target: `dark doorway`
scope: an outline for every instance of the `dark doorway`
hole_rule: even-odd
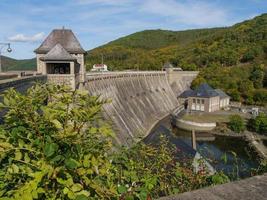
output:
[[[47,73],[50,74],[70,74],[70,63],[49,63],[45,64],[47,65]]]
[[[184,109],[187,110],[188,106],[188,100],[185,100],[184,105]]]

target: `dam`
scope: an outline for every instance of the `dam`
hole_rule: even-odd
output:
[[[116,134],[116,141],[120,144],[127,145],[131,145],[133,141],[137,141],[147,136],[155,123],[171,113],[175,109],[180,106],[176,97],[190,86],[193,79],[197,76],[198,72],[174,71],[129,71],[123,72],[87,73],[86,76],[86,81],[83,87],[92,95],[100,96],[102,99],[111,100],[110,102],[104,105],[104,116],[112,122],[112,127]]]
[[[198,72],[182,71],[131,71],[91,73],[86,73],[85,82],[79,84],[79,88],[88,91],[90,95],[100,96],[103,99],[110,101],[103,106],[103,114],[105,118],[110,121],[113,129],[116,134],[115,138],[118,144],[130,146],[134,141],[138,141],[146,137],[157,122],[168,115],[178,107],[181,106],[177,100],[177,96],[189,88],[193,79],[197,76]],[[12,87],[18,91],[23,93],[35,83],[33,82],[49,82],[46,75],[37,75],[35,76],[28,76],[17,78],[2,80],[0,82],[0,92]]]

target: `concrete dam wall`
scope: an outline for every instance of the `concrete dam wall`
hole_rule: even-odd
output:
[[[171,87],[170,81],[167,73],[162,71],[150,71],[146,72],[120,72],[98,73],[88,73],[86,78],[85,89],[88,90],[91,95],[99,95],[104,99],[111,99],[111,103],[106,104],[104,107],[104,116],[112,121],[114,131],[116,132],[116,139],[119,144],[130,145],[134,141],[145,137],[156,122],[171,113],[179,104],[176,97],[177,96]],[[185,79],[188,74],[183,76],[184,72],[175,72],[180,74],[177,80],[173,79],[171,80],[175,86],[175,91],[180,93],[189,88],[193,76],[194,77],[198,74],[195,72],[189,73],[190,79]],[[186,83],[181,84],[181,80],[186,80]]]

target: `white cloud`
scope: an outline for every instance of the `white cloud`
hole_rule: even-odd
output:
[[[193,0],[189,0],[181,2],[173,0],[146,0],[142,6],[140,10],[143,12],[149,13],[165,17],[169,17],[169,19],[174,21],[178,23],[200,26],[214,26],[223,25],[227,23],[227,11],[213,3],[203,2]]]
[[[40,41],[44,38],[45,34],[43,32],[39,32],[41,33],[38,33],[32,36],[26,36],[23,34],[19,34],[9,37],[8,38],[9,41],[14,42],[36,42]]]

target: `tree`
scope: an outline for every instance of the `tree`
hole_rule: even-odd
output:
[[[246,51],[241,60],[242,63],[243,61],[243,63],[252,61],[260,54],[261,50],[260,48],[254,47],[255,48],[250,48],[250,49]]]
[[[261,66],[255,66],[254,65],[253,70],[251,73],[250,80],[253,82],[254,86],[256,89],[261,88],[263,87],[264,75],[263,67]]]
[[[260,115],[255,118],[250,119],[248,125],[249,129],[258,133],[259,133],[267,135],[267,116],[265,114],[261,113]]]
[[[245,126],[244,121],[240,115],[232,115],[231,117],[230,115],[228,126],[231,130],[237,133],[239,133],[245,130]]]
[[[192,81],[191,86],[192,89],[196,89],[197,87],[203,83],[206,83],[206,81],[203,77],[199,75],[200,76],[196,76],[198,77]]]
[[[245,103],[249,105],[253,105],[254,104],[253,93],[254,92],[248,92],[245,96]]]
[[[239,90],[242,94],[246,94],[253,91],[254,88],[253,83],[253,82],[249,80],[243,80],[239,82]]]
[[[267,90],[265,89],[257,89],[259,90],[255,90],[254,93],[253,99],[256,104],[261,105],[266,105],[267,101]]]
[[[229,91],[229,95],[231,96],[232,100],[236,101],[240,101],[241,97],[240,93],[237,89],[233,89]]]

